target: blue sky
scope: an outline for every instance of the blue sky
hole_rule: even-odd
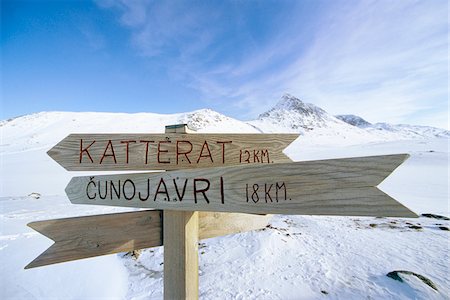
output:
[[[411,0],[347,1],[310,0],[296,1],[242,1],[141,1],[127,0],[71,1],[2,1],[1,18],[2,119],[39,111],[97,111],[174,113],[209,108],[242,120],[251,119],[273,106],[284,93],[291,93],[304,101],[316,104],[333,114],[354,113],[372,122],[380,121],[430,125],[448,128],[448,4],[446,0],[415,1]]]

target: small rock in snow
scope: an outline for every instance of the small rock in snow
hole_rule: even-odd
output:
[[[36,192],[33,192],[28,195],[28,196],[33,198],[38,199],[41,197],[41,194]]]

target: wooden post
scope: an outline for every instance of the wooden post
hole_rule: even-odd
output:
[[[198,237],[199,221],[198,212],[164,210],[163,215],[163,232],[164,254],[164,299],[170,300],[187,299],[198,299]],[[189,133],[186,123],[180,125],[166,126],[166,133]]]

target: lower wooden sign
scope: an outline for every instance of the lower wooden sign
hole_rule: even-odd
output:
[[[28,226],[56,242],[24,268],[26,269],[58,263],[92,257],[154,247],[163,246],[162,231],[162,211],[157,210],[153,211],[142,211],[57,219],[29,223]],[[271,215],[257,215],[201,212],[199,218],[199,238],[204,239],[263,228],[267,225]]]
[[[376,187],[400,165],[408,158],[407,154],[376,156],[351,158],[239,167],[228,167],[152,173],[143,173],[77,177],[72,178],[66,189],[67,195],[72,203],[176,210],[197,211],[234,212],[261,214],[334,215],[356,216],[417,217],[417,215]]]

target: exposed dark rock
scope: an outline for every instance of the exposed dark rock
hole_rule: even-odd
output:
[[[28,196],[33,198],[38,199],[41,197],[41,194],[36,192],[33,192],[28,195]]]
[[[427,213],[420,216],[424,217],[437,219],[442,220],[450,221],[450,218],[443,216],[435,214]]]
[[[423,228],[420,226],[414,225],[410,225],[412,226],[408,226],[409,228],[418,230]]]
[[[370,127],[372,124],[360,117],[355,115],[350,115],[352,114],[348,115],[336,115],[335,117],[346,123],[356,127],[363,128]]]
[[[424,276],[410,271],[399,270],[390,272],[389,273],[385,275],[395,280],[402,282],[404,282],[404,280],[398,275],[401,274],[416,276],[418,278],[423,282],[435,290],[438,291],[438,290],[436,286],[430,279]]]

